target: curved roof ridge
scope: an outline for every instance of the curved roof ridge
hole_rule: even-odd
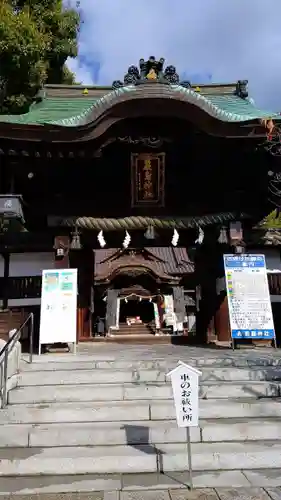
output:
[[[254,118],[252,114],[248,114],[243,115],[244,120],[241,120],[241,114],[229,112],[227,112],[220,107],[212,102],[212,95],[202,95],[201,93],[190,88],[186,88],[180,85],[170,85],[174,90],[179,92],[185,94],[188,98],[189,103],[197,105],[204,111],[214,118],[220,119],[222,121],[232,122],[247,121],[253,120]],[[279,116],[279,113],[273,113],[269,111],[265,110],[259,110],[255,105],[251,103],[249,99],[243,99],[240,97],[232,94],[231,100],[239,102],[240,107],[244,102],[244,105],[255,110],[260,115],[255,118],[259,118]],[[230,96],[222,94],[220,95],[216,95],[215,97],[217,101],[229,98]]]
[[[28,113],[20,115],[0,115],[0,123],[6,122],[27,125],[36,125],[41,126],[46,124],[64,127],[80,127],[87,126],[99,119],[113,107],[126,101],[148,99],[177,100],[197,107],[210,116],[222,122],[239,123],[267,118],[280,118],[280,113],[275,113],[257,108],[249,98],[244,99],[238,96],[233,92],[226,92],[202,93],[200,88],[187,88],[179,84],[149,84],[131,85],[118,88],[98,97],[90,96],[84,97],[79,94],[79,98],[75,97],[46,97],[39,103],[31,107]]]
[[[212,117],[221,121],[228,122],[242,122],[251,121],[255,119],[280,117],[279,113],[273,113],[267,110],[261,110],[254,105],[249,99],[243,99],[238,96],[228,94],[210,95],[203,95],[199,92],[190,88],[186,88],[179,84],[172,84],[165,86],[162,90],[170,89],[175,95],[176,100],[180,95],[186,103],[195,105]],[[70,126],[82,126],[91,123],[91,118],[94,111],[104,106],[108,109],[115,104],[114,101],[118,104],[119,98],[123,95],[128,93],[135,92],[140,88],[133,85],[129,85],[116,89],[109,93],[95,100],[90,109],[86,110],[78,116],[55,121],[50,123],[55,125]],[[144,98],[154,98],[171,99],[171,95],[165,95],[163,91],[162,95],[153,94],[144,96]],[[241,109],[242,113],[237,113],[235,106]],[[225,109],[227,106],[234,109],[234,111],[229,111]]]
[[[136,87],[132,85],[116,89],[96,99],[89,109],[86,110],[78,116],[74,116],[74,117],[70,119],[66,119],[58,120],[53,122],[49,122],[50,124],[59,125],[69,126],[82,125],[89,123],[87,119],[88,115],[90,117],[94,109],[100,107],[104,104],[108,104],[113,101],[117,97],[129,92],[136,90]],[[76,123],[69,123],[69,120],[74,120]]]

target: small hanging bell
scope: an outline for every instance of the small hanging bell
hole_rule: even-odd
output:
[[[144,234],[145,238],[149,240],[154,240],[156,236],[155,233],[154,227],[150,225],[147,229]]]
[[[223,244],[227,244],[228,242],[227,228],[224,226],[222,226],[220,230],[220,234],[218,240],[219,243]]]
[[[80,250],[82,249],[81,240],[80,242],[80,237],[79,233],[77,229],[75,229],[74,233],[72,235],[72,239],[70,245],[70,249],[73,250]]]

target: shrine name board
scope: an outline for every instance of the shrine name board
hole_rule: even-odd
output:
[[[268,282],[265,259],[265,255],[257,255],[243,254],[241,255],[224,255],[224,263],[230,322],[232,338],[273,339],[275,335]]]
[[[131,201],[132,207],[151,206],[164,207],[165,159],[165,153],[158,154],[131,154]]]

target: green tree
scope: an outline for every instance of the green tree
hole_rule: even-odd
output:
[[[0,8],[0,77],[1,81],[0,104],[1,112],[22,112],[27,110],[35,94],[44,83],[74,83],[74,76],[65,64],[68,57],[75,57],[77,53],[77,38],[80,22],[80,16],[76,10],[63,7],[62,0],[2,0]]]

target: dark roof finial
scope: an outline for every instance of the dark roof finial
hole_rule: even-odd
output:
[[[235,94],[239,97],[243,99],[247,99],[248,97],[248,90],[247,88],[248,84],[248,80],[238,80],[236,84],[236,89]]]
[[[131,85],[137,85],[147,83],[151,83],[156,82],[166,84],[179,84],[179,76],[174,66],[167,66],[164,72],[164,66],[165,60],[162,56],[158,61],[154,56],[150,56],[148,60],[141,58],[139,61],[139,68],[133,65],[129,67],[127,72],[124,77],[124,84],[119,80],[115,80],[112,85],[114,90],[122,86]]]

